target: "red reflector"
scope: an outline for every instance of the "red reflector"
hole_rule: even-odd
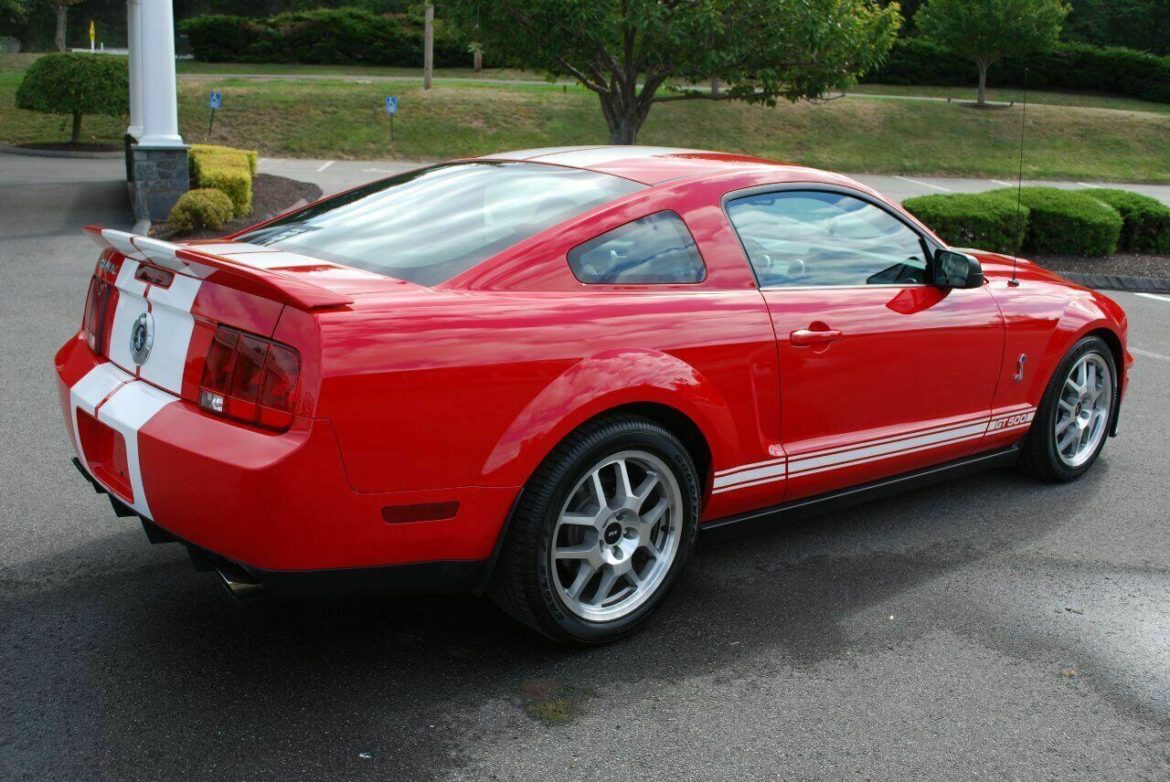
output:
[[[456,516],[459,506],[459,501],[442,502],[396,506],[387,506],[382,508],[382,518],[389,523],[400,523],[449,519]]]

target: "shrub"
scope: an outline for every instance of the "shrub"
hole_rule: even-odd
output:
[[[1106,256],[1116,251],[1123,223],[1121,215],[1114,208],[1083,192],[1046,187],[1024,187],[1020,195],[1021,202],[1029,209],[1029,221],[1024,247],[1030,252],[1090,256]],[[997,196],[1014,206],[1017,190],[1009,188],[990,192],[991,197]]]
[[[167,224],[173,232],[186,233],[203,228],[220,229],[233,217],[233,204],[226,194],[217,189],[209,188],[189,190],[181,196],[168,215]]]
[[[951,194],[947,195],[931,195],[909,199],[903,203],[904,208],[934,230],[947,244],[1006,253],[1016,253],[1023,244],[1029,218],[1027,206],[1021,209],[1018,217],[1014,204],[999,196],[984,194]]]
[[[128,66],[125,58],[103,55],[55,53],[37,59],[27,71],[17,91],[15,103],[18,108],[48,113],[71,114],[73,119],[71,143],[80,143],[82,117],[86,114],[123,115],[129,112],[129,91]]]
[[[1018,88],[1024,86],[1024,69],[1029,68],[1028,83],[1031,88],[1040,88],[1103,92],[1131,96],[1151,101],[1170,102],[1170,58],[1119,47],[1102,48],[1080,43],[1063,43],[1048,52],[1023,58],[1006,59],[995,66],[993,86]],[[948,86],[975,86],[976,77],[967,61],[922,38],[905,38],[897,41],[882,67],[869,73],[863,80],[872,83]]]
[[[214,145],[193,145],[189,152],[189,167],[192,180],[198,188],[213,188],[221,191],[230,199],[236,217],[251,214],[253,193],[252,186],[256,163],[256,152]]]
[[[1126,252],[1160,254],[1170,254],[1170,207],[1151,197],[1129,191],[1102,188],[1080,191],[1109,205],[1119,212],[1123,221],[1119,244],[1119,249]]]
[[[217,61],[387,65],[421,67],[423,58],[423,28],[418,20],[406,15],[380,15],[354,8],[338,8],[284,13],[261,19],[219,15],[192,17],[182,24],[197,60]],[[465,65],[468,59],[465,40],[442,20],[436,20],[434,52],[436,67]]]

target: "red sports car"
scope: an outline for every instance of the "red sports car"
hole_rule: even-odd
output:
[[[1125,314],[1116,303],[1020,259],[950,249],[925,226],[871,189],[844,176],[737,155],[643,147],[535,149],[431,166],[345,191],[222,240],[176,244],[98,227],[86,229],[103,248],[90,284],[82,328],[56,355],[61,404],[81,473],[110,498],[116,514],[140,517],[151,542],[180,541],[198,567],[217,570],[233,592],[370,586],[486,592],[516,619],[555,639],[591,643],[613,640],[644,622],[679,578],[701,530],[801,514],[990,466],[1016,464],[1046,481],[1071,481],[1090,468],[1116,424],[1129,366]]]

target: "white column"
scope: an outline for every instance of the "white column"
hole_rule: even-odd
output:
[[[129,88],[130,123],[127,132],[137,140],[143,133],[142,110],[143,106],[142,59],[140,28],[141,0],[127,0],[127,33],[129,57]]]
[[[145,147],[180,147],[184,145],[178,129],[173,12],[171,0],[141,0],[139,32],[141,57],[140,68],[142,87],[142,109],[143,131],[138,144]]]

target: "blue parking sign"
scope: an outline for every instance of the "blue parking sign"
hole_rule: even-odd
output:
[[[385,101],[385,105],[386,113],[391,116],[397,113],[398,109],[398,98],[395,96],[386,96]]]
[[[209,105],[211,109],[216,110],[221,108],[222,104],[222,92],[214,90],[210,92],[209,99]]]

